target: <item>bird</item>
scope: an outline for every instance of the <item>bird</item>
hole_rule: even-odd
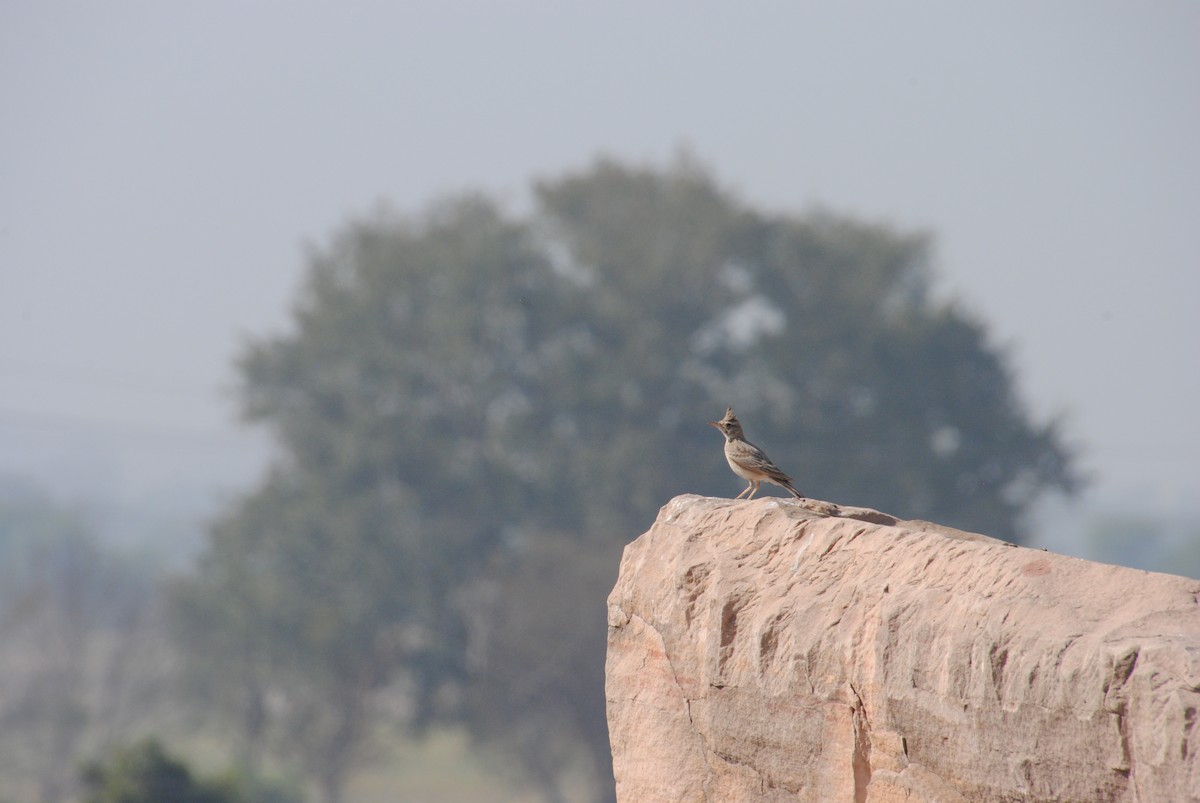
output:
[[[763,481],[770,482],[784,488],[798,499],[806,498],[792,485],[792,479],[774,464],[763,450],[745,439],[742,426],[730,405],[721,420],[706,422],[719,430],[725,437],[724,453],[731,468],[736,475],[748,481],[749,486],[734,498],[739,499],[745,494],[747,500],[751,499]]]

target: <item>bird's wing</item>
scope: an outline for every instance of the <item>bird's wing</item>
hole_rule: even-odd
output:
[[[735,453],[736,460],[747,469],[765,474],[773,480],[789,483],[793,480],[776,466],[762,450],[753,444],[743,440],[739,445]]]

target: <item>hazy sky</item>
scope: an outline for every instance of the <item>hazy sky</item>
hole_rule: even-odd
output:
[[[266,442],[233,424],[231,361],[244,339],[284,327],[308,243],[320,243],[343,222],[383,201],[414,212],[444,193],[479,187],[521,208],[531,179],[585,167],[598,153],[664,165],[684,145],[745,199],[767,209],[802,211],[814,205],[936,233],[940,287],[983,317],[1011,357],[1025,398],[1039,417],[1061,413],[1096,482],[1087,504],[1200,510],[1200,79],[1200,2],[840,3],[289,2],[101,3],[6,0],[0,8],[0,471],[33,475],[65,491],[157,500],[243,488],[262,466]]]

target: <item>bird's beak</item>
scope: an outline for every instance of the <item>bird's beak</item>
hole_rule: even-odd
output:
[[[720,429],[721,427],[719,422],[710,421],[705,423],[716,428]]]

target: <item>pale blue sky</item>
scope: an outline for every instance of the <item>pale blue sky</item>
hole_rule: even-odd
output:
[[[231,361],[242,339],[282,327],[304,263],[303,248],[382,200],[411,211],[448,192],[480,187],[521,208],[531,179],[583,167],[598,153],[663,164],[684,144],[747,200],[766,208],[801,211],[815,205],[936,233],[941,288],[987,320],[1019,373],[1023,395],[1040,417],[1063,412],[1096,482],[1085,506],[1147,504],[1169,510],[1200,510],[1200,314],[1200,3],[956,3],[606,3],[14,2],[0,10],[0,471],[32,473],[70,494],[92,489],[130,502],[236,490],[251,483],[267,452],[264,440],[232,424]]]

